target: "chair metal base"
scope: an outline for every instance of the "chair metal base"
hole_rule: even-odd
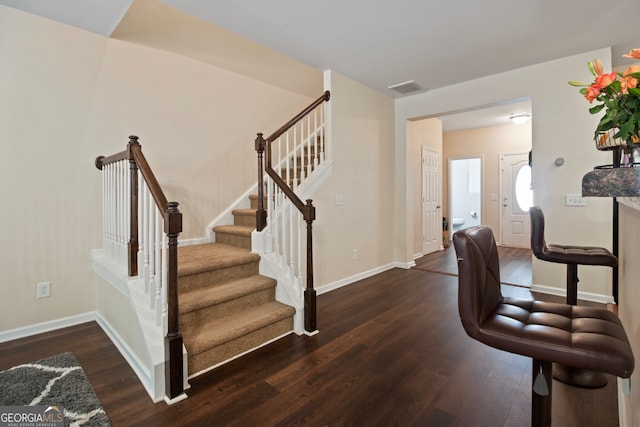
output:
[[[553,384],[552,374],[553,364],[550,362],[533,359],[532,368],[532,387],[531,391],[532,395],[531,418],[531,427],[551,427],[552,398],[552,382]],[[536,379],[539,374],[543,375],[547,385],[548,393],[545,395],[537,393],[535,385]]]

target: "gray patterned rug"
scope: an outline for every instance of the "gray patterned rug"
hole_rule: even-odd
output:
[[[7,370],[0,372],[0,406],[20,406],[24,405],[33,406],[47,405],[63,407],[65,426],[110,426],[110,422],[100,402],[75,355],[71,353],[64,353],[30,363],[16,366]]]

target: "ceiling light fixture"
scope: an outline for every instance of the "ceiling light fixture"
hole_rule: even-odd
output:
[[[531,112],[521,112],[519,113],[514,113],[509,116],[510,119],[516,124],[523,124],[527,122],[531,116]]]

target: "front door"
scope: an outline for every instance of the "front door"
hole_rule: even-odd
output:
[[[422,146],[422,251],[423,255],[443,249],[442,242],[440,186],[440,153]]]
[[[502,245],[515,247],[530,248],[530,223],[529,208],[532,204],[531,169],[528,163],[528,153],[518,153],[501,155],[501,172],[502,192],[501,197],[502,207]]]

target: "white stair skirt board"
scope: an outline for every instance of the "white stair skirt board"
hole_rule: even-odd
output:
[[[103,280],[97,285],[116,290],[121,296],[129,302],[129,308],[126,312],[134,324],[130,324],[130,329],[139,332],[133,342],[126,341],[131,338],[124,338],[102,313],[96,312],[95,316],[98,323],[109,337],[133,370],[152,400],[156,402],[164,400],[168,403],[174,403],[180,400],[180,396],[168,401],[165,396],[165,359],[163,327],[155,323],[155,312],[147,306],[144,291],[144,280],[139,278],[129,278],[125,272],[112,272],[106,258],[100,256],[100,249],[92,252],[94,270]],[[186,391],[189,387],[187,376],[187,354],[183,345],[183,373],[184,382],[183,387]],[[143,346],[148,360],[142,360],[131,347],[138,347]],[[109,304],[104,300],[102,304]]]

